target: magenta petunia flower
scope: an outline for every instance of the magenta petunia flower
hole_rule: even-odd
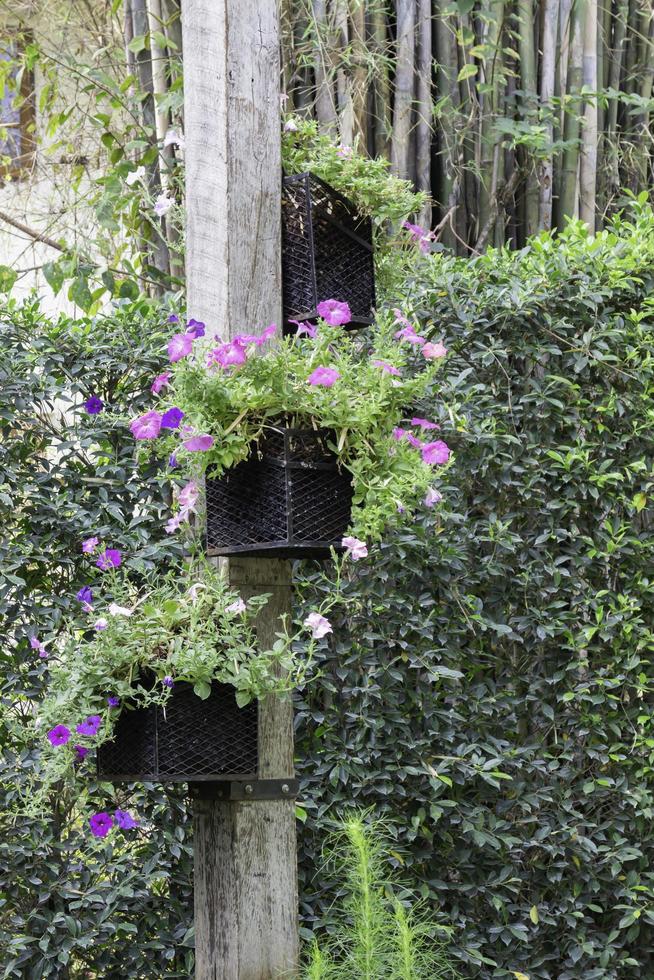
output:
[[[190,451],[208,451],[214,444],[214,437],[208,434],[201,434],[192,437],[186,440],[181,444]]]
[[[411,326],[407,327],[404,327],[393,335],[397,339],[404,340],[414,345],[423,345],[426,343],[426,339],[416,334],[415,329]]]
[[[91,715],[83,722],[76,726],[76,732],[81,735],[90,736],[95,736],[102,724],[102,718],[98,715]]]
[[[353,152],[351,147],[348,145],[340,143],[338,147],[336,152],[338,157],[342,159],[349,159],[352,155]]]
[[[256,338],[256,342],[257,346],[261,346],[265,343],[270,339],[276,335],[277,331],[277,326],[275,323],[271,323],[270,325],[265,328],[260,336]]]
[[[407,435],[407,431],[401,427],[394,427],[392,431],[392,437],[398,441],[402,439]]]
[[[101,838],[105,838],[113,825],[113,819],[107,812],[100,812],[93,815],[89,818],[89,823],[92,834],[96,837]]]
[[[162,684],[171,690],[174,686],[174,680],[170,675],[166,675],[162,680]]]
[[[368,557],[368,549],[365,542],[352,536],[347,536],[342,539],[342,546],[346,548],[346,556],[355,561]]]
[[[431,231],[426,231],[421,226],[404,221],[402,227],[409,232],[415,244],[418,244],[422,251],[426,253],[430,251],[431,243],[435,238],[435,233]]]
[[[135,439],[140,440],[156,438],[160,433],[162,417],[159,412],[152,410],[133,420],[130,424],[130,429]]]
[[[76,761],[80,762],[84,760],[88,753],[89,753],[90,749],[79,744],[76,744],[73,746],[76,757]]]
[[[161,420],[161,429],[175,429],[179,428],[180,423],[184,416],[184,412],[177,407],[173,407],[164,413]]]
[[[171,372],[167,371],[157,376],[156,376],[151,386],[151,392],[154,394],[158,394],[164,387],[168,385],[172,376]]]
[[[69,740],[71,736],[70,730],[62,724],[58,724],[46,734],[51,745],[54,746],[65,745]]]
[[[38,640],[37,636],[31,636],[30,639],[30,645],[32,649],[38,651],[40,657],[44,659],[48,658],[49,655],[44,643]]]
[[[422,349],[422,353],[425,358],[429,360],[433,360],[441,358],[447,354],[447,350],[440,341],[435,343],[431,342],[425,343]]]
[[[422,448],[423,444],[419,439],[415,437],[412,433],[406,432],[406,438],[410,445],[416,448]]]
[[[117,826],[124,830],[129,830],[138,827],[137,821],[133,818],[129,812],[123,810],[117,809],[114,814],[115,821]]]
[[[450,456],[450,448],[441,440],[422,445],[422,458],[425,463],[440,465],[447,463]]]
[[[339,326],[349,323],[352,319],[351,309],[346,302],[340,302],[334,299],[328,299],[318,304],[317,309],[317,314],[327,323],[332,326]]]
[[[107,703],[110,708],[115,708],[119,707],[120,703],[120,699],[115,696],[109,696],[107,699]]]
[[[197,339],[205,336],[205,323],[192,318],[187,321],[187,334],[189,334],[195,339]]]
[[[89,586],[85,586],[80,589],[76,595],[77,600],[84,604],[91,604],[93,600],[93,594],[91,589]]]
[[[394,308],[393,312],[395,316],[395,323],[400,323],[404,327],[410,330],[410,331],[415,332],[415,329],[411,322],[402,312],[399,308]]]
[[[245,612],[247,608],[246,603],[240,598],[227,606],[225,611],[229,613],[240,614]]]
[[[296,334],[298,336],[305,334],[312,339],[316,337],[318,328],[307,321],[300,321],[291,319],[287,322],[293,323],[297,327]]]
[[[398,376],[400,375],[400,371],[394,366],[385,361],[381,360],[375,360],[371,362],[372,366],[381,368],[383,372],[391,375]]]
[[[442,496],[441,493],[433,488],[429,488],[425,496],[424,501],[424,505],[429,508],[432,508],[434,505],[442,500]]]
[[[239,366],[246,362],[247,358],[246,346],[236,339],[234,341],[222,344],[208,353],[207,358],[207,367],[219,366],[222,367]]]
[[[96,537],[91,537],[82,542],[82,552],[86,554],[92,554],[95,550],[100,540]]]
[[[321,366],[314,370],[307,380],[309,384],[313,386],[332,387],[335,382],[341,377],[340,373],[336,370],[332,368]]]
[[[83,405],[87,413],[91,415],[95,415],[101,413],[104,407],[104,402],[98,397],[92,394]]]
[[[122,562],[122,556],[120,550],[116,549],[106,549],[98,558],[96,565],[99,568],[103,571],[107,571],[111,568],[116,568],[120,566]]]
[[[170,361],[174,363],[187,356],[191,353],[193,346],[194,336],[187,333],[179,333],[174,335],[170,340],[167,348]]]
[[[311,630],[313,639],[320,639],[329,633],[333,632],[330,622],[325,617],[315,611],[309,615],[305,620],[303,625]]]
[[[411,425],[420,427],[426,430],[440,429],[440,425],[423,418],[417,417],[413,417],[411,420]]]

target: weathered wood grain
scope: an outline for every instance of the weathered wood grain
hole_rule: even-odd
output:
[[[189,315],[205,321],[209,331],[226,338],[240,332],[258,333],[271,322],[281,323],[281,177],[279,93],[279,20],[276,0],[183,0],[183,24],[187,193],[187,290]],[[227,803],[202,798],[195,803],[195,871],[196,980],[265,980],[293,975],[297,962],[297,884],[294,804],[290,801]],[[282,615],[291,613],[290,563],[265,559],[239,559],[226,562],[226,575],[244,597],[263,592],[272,594],[256,625],[261,644],[272,643]],[[260,704],[260,777],[293,776],[292,703],[274,698]]]

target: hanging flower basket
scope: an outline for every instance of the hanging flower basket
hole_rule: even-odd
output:
[[[297,327],[290,320],[311,321],[316,319],[318,303],[334,296],[348,304],[352,313],[352,319],[345,329],[356,329],[372,323],[375,303],[374,269],[371,220],[357,212],[353,204],[322,180],[309,173],[284,178],[282,197],[282,265],[284,318],[286,331],[293,334]]]
[[[103,743],[97,750],[98,778],[109,781],[200,782],[232,778],[255,778],[257,773],[258,751],[258,713],[256,700],[241,709],[236,704],[234,687],[213,681],[210,697],[204,700],[195,695],[191,683],[177,682],[165,707],[154,706],[123,710],[115,724],[113,740]]]
[[[206,479],[206,540],[208,556],[242,555],[292,558],[311,557],[328,558],[332,547],[339,551],[351,519],[352,486],[350,474],[339,465],[336,456],[327,446],[333,435],[329,430],[302,429],[275,427],[267,430],[257,446],[253,446],[250,457],[217,479]]]

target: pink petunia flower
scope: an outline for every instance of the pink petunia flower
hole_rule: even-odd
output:
[[[31,636],[30,639],[30,645],[32,649],[38,651],[40,658],[47,659],[49,655],[44,643],[38,640],[37,636]]]
[[[338,147],[336,152],[338,157],[342,159],[349,159],[352,155],[353,152],[351,146],[341,143]]]
[[[58,724],[46,734],[51,746],[57,746],[66,744],[69,740],[71,736],[70,730],[65,726],[61,724]]]
[[[102,631],[108,628],[108,619],[100,617],[93,625],[93,628],[97,631]]]
[[[407,327],[404,327],[393,335],[397,339],[404,340],[414,345],[425,345],[427,340],[423,337],[416,334],[415,329],[411,326]]]
[[[441,440],[422,445],[422,458],[425,463],[440,465],[447,463],[450,456],[450,448]]]
[[[91,537],[82,542],[81,548],[83,553],[88,554],[93,554],[99,542],[98,537]]]
[[[174,363],[189,355],[193,349],[194,336],[188,333],[179,333],[172,336],[167,346],[168,353],[171,363]]]
[[[402,227],[409,232],[414,243],[417,244],[424,253],[428,253],[431,248],[431,244],[436,238],[434,231],[426,231],[421,226],[404,221]]]
[[[327,323],[332,326],[338,326],[346,324],[350,322],[352,318],[351,310],[347,302],[340,302],[334,299],[329,299],[319,303],[317,307],[317,314]]]
[[[435,343],[431,342],[425,343],[422,349],[422,353],[425,358],[429,360],[433,360],[441,358],[447,354],[447,350],[440,341]]]
[[[152,410],[133,420],[130,424],[130,429],[136,440],[155,439],[159,435],[161,428],[162,416],[159,412]]]
[[[399,441],[404,438],[407,434],[407,430],[406,430],[401,427],[394,427],[392,431],[392,436],[395,440]]]
[[[113,825],[113,819],[107,812],[100,812],[93,815],[89,818],[89,823],[92,834],[96,837],[102,838],[106,837]]]
[[[158,394],[164,387],[168,385],[172,376],[171,372],[167,371],[155,377],[155,378],[151,386],[151,392],[154,394]]]
[[[413,417],[411,420],[411,425],[420,427],[426,430],[440,429],[440,425],[423,418],[417,417]]]
[[[166,533],[169,534],[175,533],[179,528],[181,524],[186,522],[189,513],[181,509],[167,521],[164,527]]]
[[[392,375],[396,376],[400,376],[400,371],[394,366],[385,361],[381,360],[375,360],[371,362],[373,366],[381,368],[383,372]]]
[[[214,437],[208,434],[200,434],[185,440],[182,444],[184,447],[190,451],[206,451],[212,448],[214,444]]]
[[[180,507],[185,510],[189,511],[194,509],[199,496],[199,489],[197,485],[194,481],[190,481],[179,493],[178,500]]]
[[[320,639],[329,633],[333,632],[331,624],[325,617],[315,611],[309,615],[305,620],[303,625],[311,630],[313,639]]]
[[[108,611],[111,616],[119,616],[130,617],[134,611],[126,607],[121,606],[115,603],[111,603],[108,608]]]
[[[285,123],[283,128],[285,132],[289,133],[294,133],[298,131],[298,124],[292,119],[288,119]]]
[[[277,334],[277,326],[275,323],[271,323],[271,324],[267,326],[259,337],[257,337],[255,342],[257,346],[261,346]]]
[[[156,198],[153,209],[155,213],[158,217],[164,217],[173,207],[175,203],[173,198],[169,197],[167,193],[163,192]]]
[[[236,339],[231,342],[222,344],[218,347],[210,351],[207,357],[207,367],[219,366],[222,367],[238,366],[244,364],[247,359],[247,352],[246,347],[242,342],[245,338],[244,334],[240,339],[240,341]]]
[[[312,339],[316,337],[318,328],[307,321],[300,321],[291,319],[287,322],[293,323],[297,327],[296,334],[298,336],[305,334]]]
[[[422,448],[423,443],[410,432],[406,432],[406,438],[410,445],[416,448]]]
[[[313,386],[332,387],[336,381],[341,377],[340,373],[336,370],[332,368],[321,366],[314,370],[307,380],[309,384]]]
[[[346,557],[348,557],[355,561],[368,557],[368,549],[365,542],[352,536],[347,536],[342,539],[342,546],[346,548]]]
[[[426,507],[431,508],[442,500],[442,494],[438,491],[433,488],[429,488],[425,496],[424,500],[424,504]]]
[[[226,607],[226,612],[236,614],[240,614],[246,611],[247,607],[245,602],[240,598],[235,601]]]

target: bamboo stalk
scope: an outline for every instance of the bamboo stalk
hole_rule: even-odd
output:
[[[351,50],[352,64],[352,90],[354,139],[364,151],[367,147],[367,114],[368,74],[366,64],[366,24],[364,0],[350,0]]]
[[[315,83],[315,108],[317,120],[321,129],[328,133],[336,133],[338,125],[338,120],[331,77],[328,69],[327,54],[327,48],[329,41],[329,26],[327,14],[327,0],[313,0],[313,22],[312,26],[314,39],[313,52]]]
[[[608,87],[617,93],[619,89],[624,57],[629,0],[619,0],[614,20],[614,28],[609,69]],[[618,193],[620,184],[619,165],[618,124],[618,113],[619,103],[617,95],[610,98],[607,115],[606,137],[608,158],[608,180],[610,193]]]
[[[375,60],[375,74],[373,90],[374,144],[375,155],[390,158],[390,150],[392,125],[391,118],[391,95],[389,75],[387,63],[387,14],[386,5],[373,0],[369,14],[371,29],[371,41],[372,49]]]
[[[557,38],[559,15],[559,0],[544,0],[542,37],[541,48],[542,52],[540,86],[540,100],[548,148],[546,153],[539,163],[537,172],[539,188],[539,205],[538,226],[539,230],[551,230],[552,214],[554,170],[553,154],[551,148],[554,137],[554,121],[552,100],[554,95],[557,47]]]
[[[534,34],[534,9],[533,0],[518,0],[517,9],[519,24],[519,34],[518,47],[520,58],[521,77],[523,94],[523,116],[526,121],[533,123],[537,120],[537,69],[536,48]],[[534,160],[525,155],[526,178],[525,197],[525,232],[527,236],[535,234],[538,229],[539,213],[539,191]]]
[[[595,232],[598,127],[596,95],[592,94],[585,97],[580,156],[580,217],[588,225],[591,232]],[[598,19],[598,0],[586,0],[583,37],[583,62],[582,85],[593,94],[597,91],[597,41]]]
[[[402,177],[410,177],[412,109],[414,92],[415,64],[415,0],[396,0],[397,22],[397,60],[391,154],[391,166],[394,173]]]
[[[432,134],[432,23],[431,0],[418,0],[418,44],[417,67],[417,105],[416,156],[417,188],[431,196],[431,156]],[[421,212],[420,223],[426,227],[431,227],[432,213],[431,200],[427,200]]]
[[[500,89],[502,74],[502,53],[501,46],[504,12],[504,0],[485,0],[481,13],[484,46],[493,50],[485,55],[483,69],[483,82],[490,89],[481,96],[481,117],[479,159],[479,229],[485,229],[492,206],[492,198],[496,190],[503,171],[503,154],[501,150],[502,141],[493,130],[501,108]]]
[[[354,135],[354,110],[353,103],[352,82],[347,63],[349,56],[349,33],[348,0],[334,0],[334,12],[338,55],[336,77],[338,100],[338,113],[340,134],[342,143],[349,146],[353,143]]]
[[[569,60],[567,76],[568,86],[563,133],[567,145],[564,151],[561,172],[561,187],[557,219],[557,223],[560,228],[565,217],[575,217],[577,210],[577,194],[579,159],[580,112],[580,98],[582,79],[584,0],[575,0],[571,10]]]

